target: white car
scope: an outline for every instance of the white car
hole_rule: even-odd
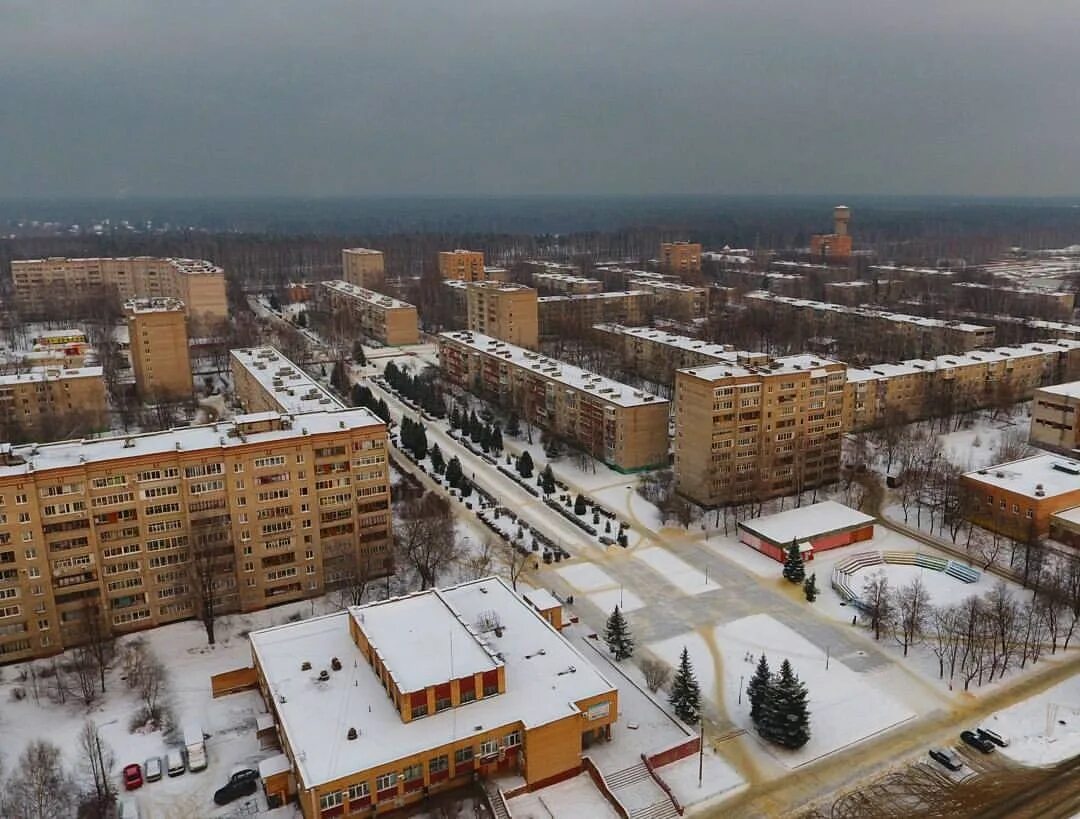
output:
[[[147,759],[144,764],[143,769],[143,774],[146,781],[151,782],[156,781],[161,779],[163,770],[161,758],[156,756]]]
[[[140,814],[137,803],[132,799],[125,799],[120,801],[117,817],[117,819],[140,819]]]
[[[186,772],[186,766],[182,749],[173,749],[168,752],[166,761],[168,777],[173,777],[181,775]]]

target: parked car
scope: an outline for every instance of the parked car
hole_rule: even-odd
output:
[[[1008,738],[990,729],[982,728],[981,727],[976,730],[978,735],[1000,747],[1006,747],[1010,744]]]
[[[125,799],[120,801],[117,815],[117,819],[140,819],[140,814],[137,802],[132,799]]]
[[[163,770],[162,761],[160,757],[151,757],[146,760],[143,767],[143,771],[144,777],[147,782],[153,782],[161,779]]]
[[[134,763],[125,766],[123,769],[123,780],[125,790],[134,790],[143,786],[143,777],[141,768],[139,764]]]
[[[951,771],[956,771],[962,769],[962,763],[952,752],[941,749],[931,749],[929,752],[930,757]]]
[[[995,747],[994,743],[990,740],[981,736],[969,730],[964,730],[960,735],[961,740],[968,745],[980,751],[986,755],[994,751]]]
[[[218,805],[224,805],[236,799],[254,794],[257,790],[258,772],[253,769],[244,769],[233,773],[228,782],[214,794],[214,802]]]
[[[173,749],[168,752],[166,760],[168,777],[173,777],[181,775],[186,772],[186,766],[182,749]]]

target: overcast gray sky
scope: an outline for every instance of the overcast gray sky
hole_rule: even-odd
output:
[[[0,195],[13,197],[122,195],[247,195],[801,193],[1068,195],[1080,193],[1080,2],[1073,0],[519,0],[0,0]]]

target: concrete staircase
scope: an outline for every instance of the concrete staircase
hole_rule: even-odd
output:
[[[614,791],[619,789],[628,787],[643,780],[652,778],[644,762],[639,763],[618,771],[611,774],[604,774],[603,777],[610,789]]]
[[[655,781],[643,761],[639,763],[603,776],[608,787],[618,800],[629,812],[631,819],[676,819],[680,815],[671,800]]]

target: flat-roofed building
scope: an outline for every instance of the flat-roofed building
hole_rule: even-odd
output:
[[[128,299],[124,306],[129,335],[131,361],[139,394],[147,401],[191,398],[193,388],[185,305],[180,300],[171,298]]]
[[[1075,294],[1071,292],[1040,289],[1032,287],[1010,286],[999,280],[993,283],[963,282],[950,282],[961,307],[987,313],[1037,314],[1046,317],[1069,318],[1075,307]]]
[[[1052,454],[1044,453],[966,473],[961,476],[961,488],[964,494],[963,508],[967,518],[975,524],[1023,542],[1046,536],[1050,530],[1051,518],[1054,514],[1080,505],[1080,462]]]
[[[234,349],[230,351],[230,361],[236,399],[247,413],[272,412],[298,414],[344,408],[341,401],[273,346]]]
[[[733,346],[717,344],[686,336],[668,332],[651,327],[631,327],[615,324],[596,324],[592,329],[598,343],[614,353],[618,358],[624,371],[660,384],[673,384],[676,370],[684,368],[724,362],[734,363],[750,354],[736,351]],[[759,361],[768,361],[768,355],[760,354]]]
[[[451,251],[441,251],[438,258],[440,275],[444,279],[452,279],[466,281],[481,281],[486,279],[485,272],[484,253],[479,251],[470,251],[462,249],[458,249]]]
[[[678,492],[707,507],[788,495],[838,480],[844,423],[844,392],[847,367],[841,363],[807,355],[769,359],[758,354],[748,354],[747,359],[677,370],[675,378],[675,412],[674,467]]]
[[[633,470],[667,463],[669,404],[654,395],[484,335],[461,332],[439,335],[439,357],[441,370],[447,382],[464,390],[475,390],[520,413],[527,422],[548,430],[618,470]]]
[[[900,300],[904,296],[906,282],[902,279],[878,279],[874,281],[867,281],[861,280],[829,282],[824,284],[825,295],[829,302],[852,306]]]
[[[872,539],[874,531],[874,518],[834,501],[824,501],[737,523],[739,541],[779,562],[784,562],[788,548],[793,542],[798,544],[804,560],[812,560],[816,553]]]
[[[379,286],[385,278],[384,255],[382,251],[358,247],[342,249],[342,277],[347,282],[362,288],[371,288]]]
[[[0,375],[0,443],[91,434],[108,427],[108,404],[102,366],[81,367],[41,366],[15,373]]]
[[[1080,411],[1080,380],[1068,383],[1042,387],[1034,392],[1030,430],[1031,443],[1044,448],[1073,455],[1080,446],[1080,420],[1077,416]]]
[[[493,281],[471,282],[466,285],[467,307],[467,330],[494,337],[518,346],[534,349],[538,347],[538,323],[537,290],[525,285]]]
[[[539,332],[541,338],[579,337],[587,333],[592,326],[599,323],[614,323],[637,325],[646,323],[651,316],[653,295],[650,291],[640,289],[626,291],[582,294],[571,296],[547,296],[538,298],[538,310]]]
[[[529,603],[497,578],[489,577],[447,588],[424,591],[317,618],[253,632],[250,641],[258,687],[275,726],[285,760],[265,773],[266,792],[284,802],[294,796],[305,819],[336,815],[379,815],[416,804],[426,797],[499,775],[518,775],[530,789],[580,773],[584,747],[610,739],[618,711],[618,690]],[[343,714],[340,720],[312,719],[314,713]]]
[[[341,280],[323,281],[317,295],[331,315],[343,319],[343,328],[346,332],[358,330],[360,334],[388,346],[397,346],[415,344],[419,342],[419,321],[415,306],[395,298]]]
[[[323,594],[329,589],[388,573],[392,564],[389,546],[391,529],[386,425],[367,410],[356,408],[292,416],[269,412],[235,417],[232,421],[160,432],[0,448],[0,535],[0,599],[4,600],[4,629],[0,630],[0,663],[51,655],[82,641],[93,624],[114,635],[197,616],[208,600],[217,614],[253,610]]]
[[[550,295],[577,295],[587,293],[598,293],[603,291],[604,283],[600,280],[567,273],[543,270],[532,273],[532,281],[537,290]]]
[[[659,260],[661,271],[674,275],[693,278],[700,275],[702,250],[701,244],[682,241],[661,243]]]
[[[708,289],[677,282],[658,281],[647,279],[630,279],[629,287],[636,290],[646,290],[653,294],[652,306],[654,314],[682,321],[688,321],[705,317],[708,312]]]
[[[441,291],[446,307],[444,312],[446,329],[466,329],[468,318],[468,282],[457,280],[443,280]]]
[[[12,261],[12,274],[16,301],[27,317],[46,317],[53,314],[71,314],[94,309],[94,299],[113,294],[121,300],[136,298],[170,297],[181,300],[185,305],[188,317],[197,327],[199,334],[224,322],[228,316],[224,270],[208,261],[178,258],[141,257],[79,258],[55,257],[33,260]]]

